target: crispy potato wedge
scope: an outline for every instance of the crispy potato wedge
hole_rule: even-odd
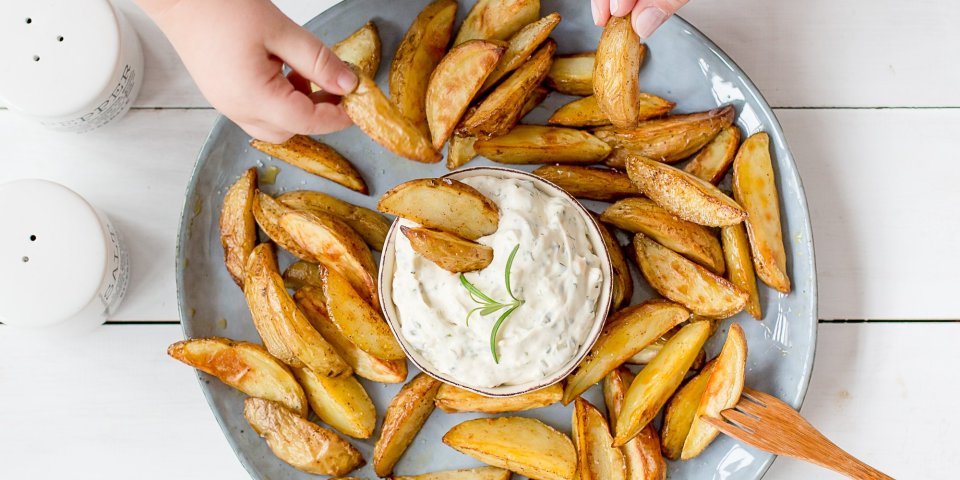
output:
[[[335,270],[327,269],[323,278],[324,282],[323,289],[329,318],[335,324],[342,334],[360,349],[378,358],[386,360],[401,360],[407,358],[380,312],[369,304],[350,283],[346,277]]]
[[[556,42],[548,38],[528,61],[524,63],[490,93],[474,108],[467,113],[458,130],[462,135],[486,138],[505,134],[513,128],[519,121],[527,99],[545,77],[551,65],[556,48]]]
[[[413,22],[407,31],[397,50],[391,65],[389,80],[390,95],[401,114],[425,135],[429,135],[425,106],[425,100],[431,75],[443,58],[451,39],[457,8],[457,0],[434,0],[423,9]]]
[[[380,437],[375,444],[373,458],[374,470],[378,476],[383,477],[390,475],[394,466],[415,438],[426,421],[435,408],[434,402],[441,384],[438,380],[421,373],[401,388],[388,407],[385,414]]]
[[[536,419],[521,417],[500,417],[498,418],[482,418],[466,421],[455,426],[444,435],[443,442],[453,448],[487,464],[503,468],[533,478],[545,480],[574,480],[577,470],[577,454],[570,438]]]
[[[612,169],[571,165],[547,165],[536,169],[533,173],[555,184],[577,198],[605,201],[611,201],[626,197],[639,196],[641,191],[631,182],[626,174]]]
[[[715,318],[726,318],[739,312],[746,306],[749,296],[728,281],[645,236],[639,232],[634,239],[634,246],[641,272],[653,288],[663,296],[683,305],[695,314]]]
[[[787,293],[791,290],[790,280],[786,268],[786,254],[782,236],[779,201],[770,154],[769,137],[764,131],[749,137],[740,148],[734,163],[733,189],[735,198],[741,203],[748,214],[746,221],[747,232],[749,237],[757,276],[765,283],[780,292]]]
[[[574,101],[559,107],[548,120],[549,124],[561,125],[571,127],[596,127],[610,125],[610,121],[601,110],[595,96],[591,95]],[[676,104],[648,93],[640,93],[638,99],[638,120],[646,120],[666,115]]]
[[[381,41],[378,28],[373,21],[369,21],[362,27],[332,47],[332,51],[342,60],[356,66],[361,73],[371,78],[375,78],[379,69],[381,58]]]
[[[617,312],[605,326],[599,338],[577,369],[567,380],[562,403],[568,404],[585,391],[646,346],[677,325],[689,318],[689,312],[681,306],[664,300],[650,300],[639,305],[632,306]]]
[[[730,125],[722,128],[718,134],[691,159],[689,163],[684,167],[684,171],[715,185],[720,183],[733,161],[740,143],[740,131],[736,126]]]
[[[533,89],[527,97],[522,108],[521,109],[520,118],[523,118],[543,102],[551,91],[545,87],[539,85]]]
[[[347,364],[351,366],[357,376],[379,383],[401,383],[406,380],[408,372],[406,359],[392,360],[384,360],[376,357],[362,350],[350,341],[329,318],[326,305],[326,298],[323,294],[322,289],[318,287],[305,286],[297,291],[294,297],[300,309],[312,324],[334,347]]]
[[[442,155],[432,146],[428,134],[413,123],[386,97],[373,80],[360,73],[357,90],[342,97],[341,104],[350,119],[366,134],[377,143],[398,156],[425,163],[436,163],[442,159]]]
[[[331,432],[293,413],[280,404],[269,400],[250,397],[244,401],[244,416],[257,433],[265,439],[272,452],[283,461],[304,472],[322,475],[343,475],[363,465],[364,461],[360,452],[348,442]]]
[[[755,273],[751,257],[750,247],[745,229],[742,223],[721,228],[721,239],[724,256],[728,269],[727,278],[738,288],[748,294],[749,298],[745,310],[757,320],[762,320],[762,315]]]
[[[300,416],[307,416],[307,400],[302,389],[288,368],[260,346],[249,342],[238,342],[218,337],[190,339],[174,343],[167,348],[168,355],[190,366],[216,377],[224,383],[250,396],[256,396],[279,402]]]
[[[561,384],[555,384],[539,390],[511,397],[487,397],[445,383],[440,389],[435,402],[437,407],[447,413],[468,412],[494,413],[517,412],[545,407],[558,402],[562,399],[563,388]]]
[[[619,448],[623,455],[626,468],[626,478],[630,480],[666,480],[667,467],[660,450],[660,442],[656,431],[652,425],[647,425],[638,435]],[[626,368],[620,367],[611,372],[604,378],[603,387],[604,398],[610,423],[615,424],[621,409],[625,395],[634,378],[633,374]]]
[[[303,261],[297,261],[289,266],[282,275],[286,288],[294,290],[298,290],[306,286],[316,287],[318,289],[322,288],[322,276],[323,266]]]
[[[354,376],[332,377],[325,377],[305,368],[294,369],[294,374],[304,390],[311,408],[323,422],[329,425],[342,434],[356,438],[369,438],[373,433],[377,419],[374,405],[361,383]]]
[[[647,364],[655,358],[672,335],[662,337],[639,352],[626,361],[627,364],[634,365],[638,365],[642,366]],[[706,363],[706,352],[701,350],[691,367],[691,371],[700,371]],[[699,317],[694,316],[694,318],[703,318]]]
[[[251,315],[253,323],[267,351],[282,362],[292,367],[304,367],[303,363],[285,342],[274,320],[275,312],[273,305],[269,302],[271,294],[275,294],[276,290],[271,285],[269,270],[277,267],[272,244],[264,243],[254,248],[245,266],[244,293]],[[255,281],[252,277],[256,277],[256,285],[251,284]]]
[[[747,214],[739,204],[722,192],[715,186],[677,168],[644,157],[634,156],[627,160],[627,173],[636,186],[648,197],[666,210],[681,218],[701,225],[712,226],[725,226],[740,223],[746,218]]]
[[[721,129],[732,124],[735,112],[732,106],[725,106],[705,112],[670,116],[660,119],[644,121],[632,128],[618,128],[614,126],[600,127],[594,130],[594,134],[614,147],[614,152],[606,161],[609,166],[620,168],[624,167],[627,158],[638,155],[664,162],[670,163],[682,160],[696,153],[718,134]]]
[[[709,336],[709,323],[697,321],[686,325],[670,339],[658,356],[640,371],[627,391],[619,417],[616,422],[614,445],[621,446],[625,444],[649,424],[683,380],[685,375]]]
[[[574,54],[558,56],[552,65],[546,79],[546,84],[552,89],[563,94],[579,96],[590,96],[594,94],[593,87],[593,76],[595,61],[595,52],[585,52]]]
[[[495,84],[507,74],[515,70],[526,61],[530,56],[547,38],[560,21],[561,17],[558,13],[554,12],[534,22],[527,24],[509,39],[507,49],[494,70],[487,78],[480,91],[486,91]]]
[[[249,168],[228,190],[224,197],[220,218],[220,236],[224,254],[224,260],[227,270],[237,285],[243,288],[244,269],[247,258],[257,242],[257,226],[253,213],[253,205],[257,187],[257,168]]]
[[[718,275],[725,271],[724,255],[720,243],[710,230],[700,225],[680,219],[647,198],[627,198],[616,202],[605,210],[601,217],[602,220],[624,230],[635,233],[642,233],[674,251],[702,265]]]
[[[633,283],[631,273],[621,246],[615,237],[603,223],[597,222],[598,229],[605,244],[611,261],[613,286],[612,287],[612,293],[611,310],[615,310],[625,303],[629,303],[633,294]]]
[[[446,231],[470,240],[474,240],[497,231],[499,221],[499,210],[496,204],[477,190],[464,183],[455,180],[427,178],[409,181],[395,187],[383,195],[378,204],[378,209],[382,212],[417,222],[426,227]]]
[[[277,197],[277,201],[291,208],[298,210],[331,214],[342,220],[360,235],[370,248],[378,251],[382,249],[391,223],[388,219],[376,211],[355,205],[337,198],[317,191],[300,190],[284,193]]]
[[[607,144],[587,132],[570,128],[535,125],[518,125],[504,135],[479,140],[473,145],[476,153],[496,162],[513,164],[558,163],[589,164],[599,162],[609,154],[611,149]]]
[[[317,259],[299,245],[280,224],[280,218],[285,214],[294,210],[280,203],[270,195],[257,191],[253,199],[252,212],[257,223],[269,239],[288,252],[299,258],[312,263],[318,263]]]
[[[480,40],[470,40],[455,47],[440,61],[430,78],[425,100],[426,118],[435,148],[439,150],[447,142],[461,118],[485,81],[497,65],[505,51],[505,47],[492,42]]]
[[[639,102],[640,90],[638,77],[645,50],[645,46],[633,29],[630,18],[612,16],[604,27],[596,52],[593,74],[593,91],[600,109],[616,128],[631,128],[636,126],[640,119]]]
[[[506,40],[526,25],[537,20],[540,16],[540,0],[479,0],[469,12],[462,24],[453,44],[458,45],[472,39],[491,40]]]
[[[747,345],[743,328],[735,323],[730,326],[726,340],[720,354],[716,359],[697,409],[695,417],[684,443],[681,459],[686,460],[696,457],[708,446],[719,433],[716,428],[700,419],[705,416],[720,419],[720,411],[734,407],[739,401],[744,385],[745,370],[747,354]]]
[[[446,232],[424,228],[416,228],[401,226],[401,231],[409,241],[413,250],[445,270],[455,273],[468,272],[482,269],[492,263],[494,252],[491,247],[467,240]]]
[[[712,372],[713,362],[711,362],[695,376],[686,382],[673,396],[665,408],[662,429],[662,452],[666,458],[679,461],[685,440],[695,417],[699,404],[707,383]]]
[[[473,136],[465,136],[454,134],[449,140],[447,152],[447,169],[454,170],[465,164],[477,156],[476,152],[474,148],[474,144],[478,139]]]
[[[626,480],[626,468],[624,456],[620,449],[612,446],[612,438],[608,423],[601,413],[591,404],[582,397],[578,397],[575,402],[572,417],[572,438],[578,454],[578,476],[580,480]]]
[[[480,467],[468,469],[440,471],[413,476],[403,476],[393,477],[393,480],[509,480],[512,474],[510,471],[495,467]]]
[[[368,189],[361,175],[351,163],[334,149],[328,145],[305,135],[295,135],[287,141],[279,144],[274,144],[255,139],[250,141],[250,145],[254,148],[273,157],[313,174],[330,180],[360,193],[367,194]]]

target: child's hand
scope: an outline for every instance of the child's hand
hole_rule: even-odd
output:
[[[603,27],[611,16],[621,17],[631,14],[631,22],[634,30],[642,39],[646,39],[682,6],[686,4],[688,0],[591,0],[592,14],[596,25]]]
[[[290,20],[268,0],[138,0],[139,4],[151,15],[176,48],[188,70],[209,102],[253,137],[269,142],[280,143],[295,134],[322,134],[346,128],[352,123],[339,105],[328,101],[315,102],[320,96],[308,97],[310,80],[330,94],[341,95],[351,92],[358,82],[355,74],[312,34]],[[281,74],[284,62],[297,74],[288,79]]]

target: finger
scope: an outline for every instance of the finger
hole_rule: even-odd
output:
[[[285,132],[277,129],[265,127],[254,123],[238,123],[238,126],[253,138],[270,143],[278,144],[286,141],[293,136],[293,132]]]
[[[301,92],[308,96],[313,93],[312,82],[301,75],[295,71],[291,71],[287,76],[287,80],[293,85],[296,90]]]
[[[273,90],[261,104],[261,109],[264,121],[282,130],[302,134],[324,134],[343,129],[353,124],[340,106],[330,103],[315,103],[308,96],[297,90],[284,78],[278,76]]]
[[[357,78],[351,69],[343,62],[327,47],[312,34],[301,27],[294,25],[275,34],[273,38],[269,39],[267,47],[271,52],[279,57],[295,71],[324,90],[339,95],[343,95],[351,92],[356,88]]]
[[[672,15],[681,7],[687,3],[687,0],[639,0],[634,8],[631,19],[632,25],[636,33],[643,39],[647,39]]]
[[[610,0],[591,0],[591,11],[595,25],[600,26],[605,26],[610,16]]]
[[[637,2],[637,0],[610,0],[609,8],[611,16],[623,17],[630,13],[633,9]]]

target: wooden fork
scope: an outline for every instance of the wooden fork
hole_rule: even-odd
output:
[[[835,471],[854,479],[894,479],[860,461],[833,443],[811,425],[797,412],[784,402],[768,394],[745,387],[740,400],[734,408],[721,411],[721,415],[726,421],[708,417],[700,417],[725,434],[757,448],[778,455],[783,455],[810,462]]]

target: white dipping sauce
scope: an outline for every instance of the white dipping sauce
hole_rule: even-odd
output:
[[[541,190],[532,181],[486,176],[477,176],[461,180],[487,196],[500,207],[499,230],[477,241],[494,249],[494,261],[483,270],[466,273],[467,279],[481,291],[500,302],[509,303],[511,299],[504,284],[504,271],[510,253],[519,243],[519,249],[511,269],[511,283],[516,297],[526,301],[506,319],[499,330],[497,345],[499,364],[494,361],[490,346],[490,335],[494,324],[504,310],[482,317],[476,312],[466,321],[467,313],[477,306],[459,280],[459,274],[450,273],[414,252],[405,236],[399,233],[395,241],[396,259],[392,296],[400,318],[402,336],[438,370],[468,386],[484,388],[535,381],[554,373],[575,356],[593,325],[602,285],[601,263],[587,235],[587,227],[576,206],[567,199]]]

